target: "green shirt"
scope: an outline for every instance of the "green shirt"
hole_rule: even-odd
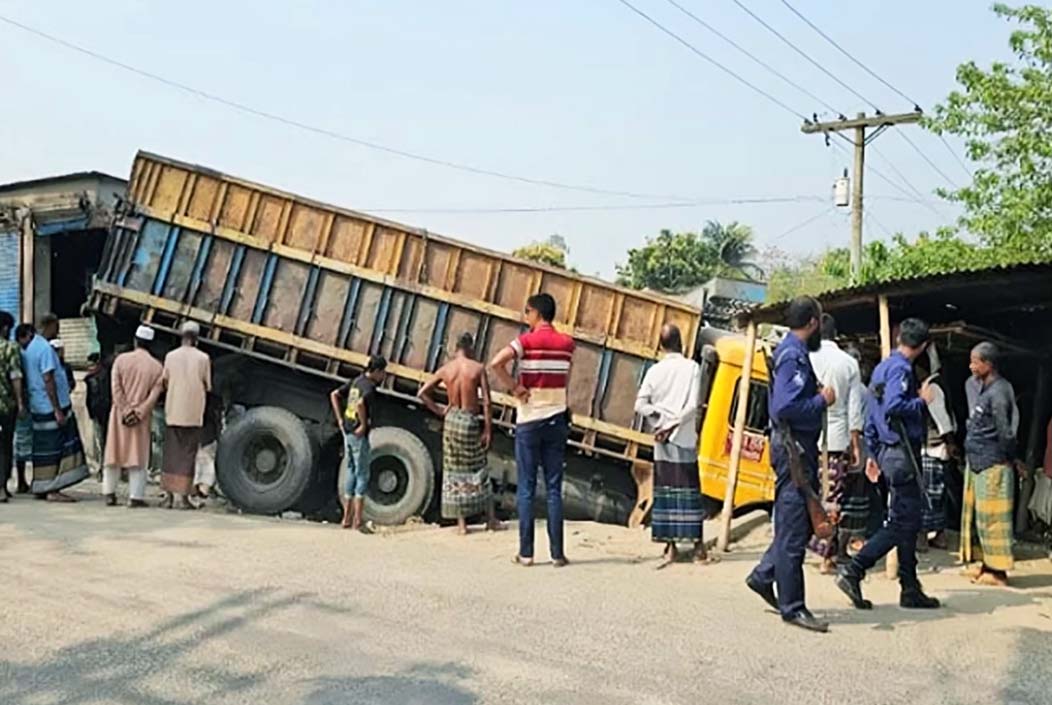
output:
[[[17,343],[3,339],[0,343],[0,415],[7,416],[15,413],[18,405],[15,396],[14,386],[12,380],[22,378],[22,373],[20,349]]]

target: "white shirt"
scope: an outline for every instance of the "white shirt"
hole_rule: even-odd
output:
[[[645,431],[654,432],[675,428],[669,439],[670,444],[692,448],[698,444],[698,435],[695,421],[698,409],[700,390],[700,365],[678,353],[668,353],[661,361],[651,367],[645,375],[635,403],[635,412],[643,418]]]
[[[851,431],[862,431],[863,425],[862,403],[864,391],[861,382],[861,376],[858,362],[849,354],[841,350],[834,341],[823,340],[819,351],[810,353],[810,360],[816,376],[821,385],[830,387],[834,390],[836,397],[834,404],[827,409],[828,448],[830,452],[845,452],[850,448]]]

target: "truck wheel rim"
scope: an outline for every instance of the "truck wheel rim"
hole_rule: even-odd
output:
[[[404,498],[408,491],[409,483],[409,472],[404,462],[392,454],[374,458],[371,464],[371,474],[369,496],[380,505],[395,505]]]
[[[248,477],[255,483],[261,485],[272,485],[279,481],[284,475],[288,466],[288,456],[282,444],[275,438],[271,436],[265,436],[255,440],[247,446],[243,457],[244,465]]]

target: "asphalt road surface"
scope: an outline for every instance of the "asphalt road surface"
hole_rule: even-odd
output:
[[[766,525],[753,530],[719,565],[655,568],[657,551],[644,532],[586,523],[567,526],[570,567],[559,571],[542,562],[529,570],[512,565],[514,531],[456,537],[451,530],[422,526],[369,536],[306,522],[244,517],[225,513],[108,508],[85,494],[82,503],[65,507],[21,498],[1,508],[0,704],[11,705],[242,703],[325,705],[467,705],[479,703],[595,704],[730,703],[978,704],[1052,702],[1052,566],[1046,558],[1022,564],[1013,590],[976,589],[950,567],[946,554],[926,557],[924,582],[948,607],[935,613],[910,613],[896,607],[897,589],[881,575],[872,577],[865,588],[878,605],[871,613],[852,612],[827,578],[807,568],[810,606],[834,624],[832,634],[816,636],[787,627],[741,584],[768,537]],[[541,526],[537,551],[547,550]]]

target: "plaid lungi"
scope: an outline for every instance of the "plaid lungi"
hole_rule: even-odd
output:
[[[924,506],[922,527],[924,532],[943,531],[946,527],[945,506],[944,502],[945,492],[945,473],[947,462],[943,460],[926,455],[922,455],[921,462],[923,488],[928,498],[928,504]]]
[[[66,423],[60,426],[55,419],[53,414],[32,414],[32,454],[33,474],[31,493],[41,495],[59,491],[74,485],[88,477],[89,471],[84,455],[74,411],[70,408],[65,410]]]
[[[826,505],[837,508],[839,512],[839,523],[833,536],[827,539],[823,539],[813,536],[809,544],[809,549],[823,558],[832,558],[837,554],[840,540],[849,541],[854,538],[864,536],[868,519],[869,501],[865,485],[866,481],[862,468],[850,468],[847,453],[831,452],[829,456],[829,494],[825,501]]]
[[[443,473],[441,511],[443,518],[452,519],[468,518],[486,511],[491,500],[491,493],[487,463],[487,453],[482,444],[482,423],[478,416],[460,408],[450,408],[445,417],[443,428]]]
[[[1007,465],[995,465],[977,473],[969,469],[965,470],[961,534],[961,557],[964,564],[979,560],[990,569],[1002,571],[1012,570],[1014,566],[1012,547],[1013,537],[1013,509],[1014,479],[1011,468]],[[975,547],[973,537],[977,535],[979,545]]]
[[[22,463],[31,462],[33,453],[33,418],[28,414],[17,419],[15,429],[15,458],[17,462]]]
[[[698,541],[702,539],[702,527],[704,516],[701,499],[696,449],[668,443],[657,443],[654,448],[654,486],[651,519],[652,539],[657,542]]]

